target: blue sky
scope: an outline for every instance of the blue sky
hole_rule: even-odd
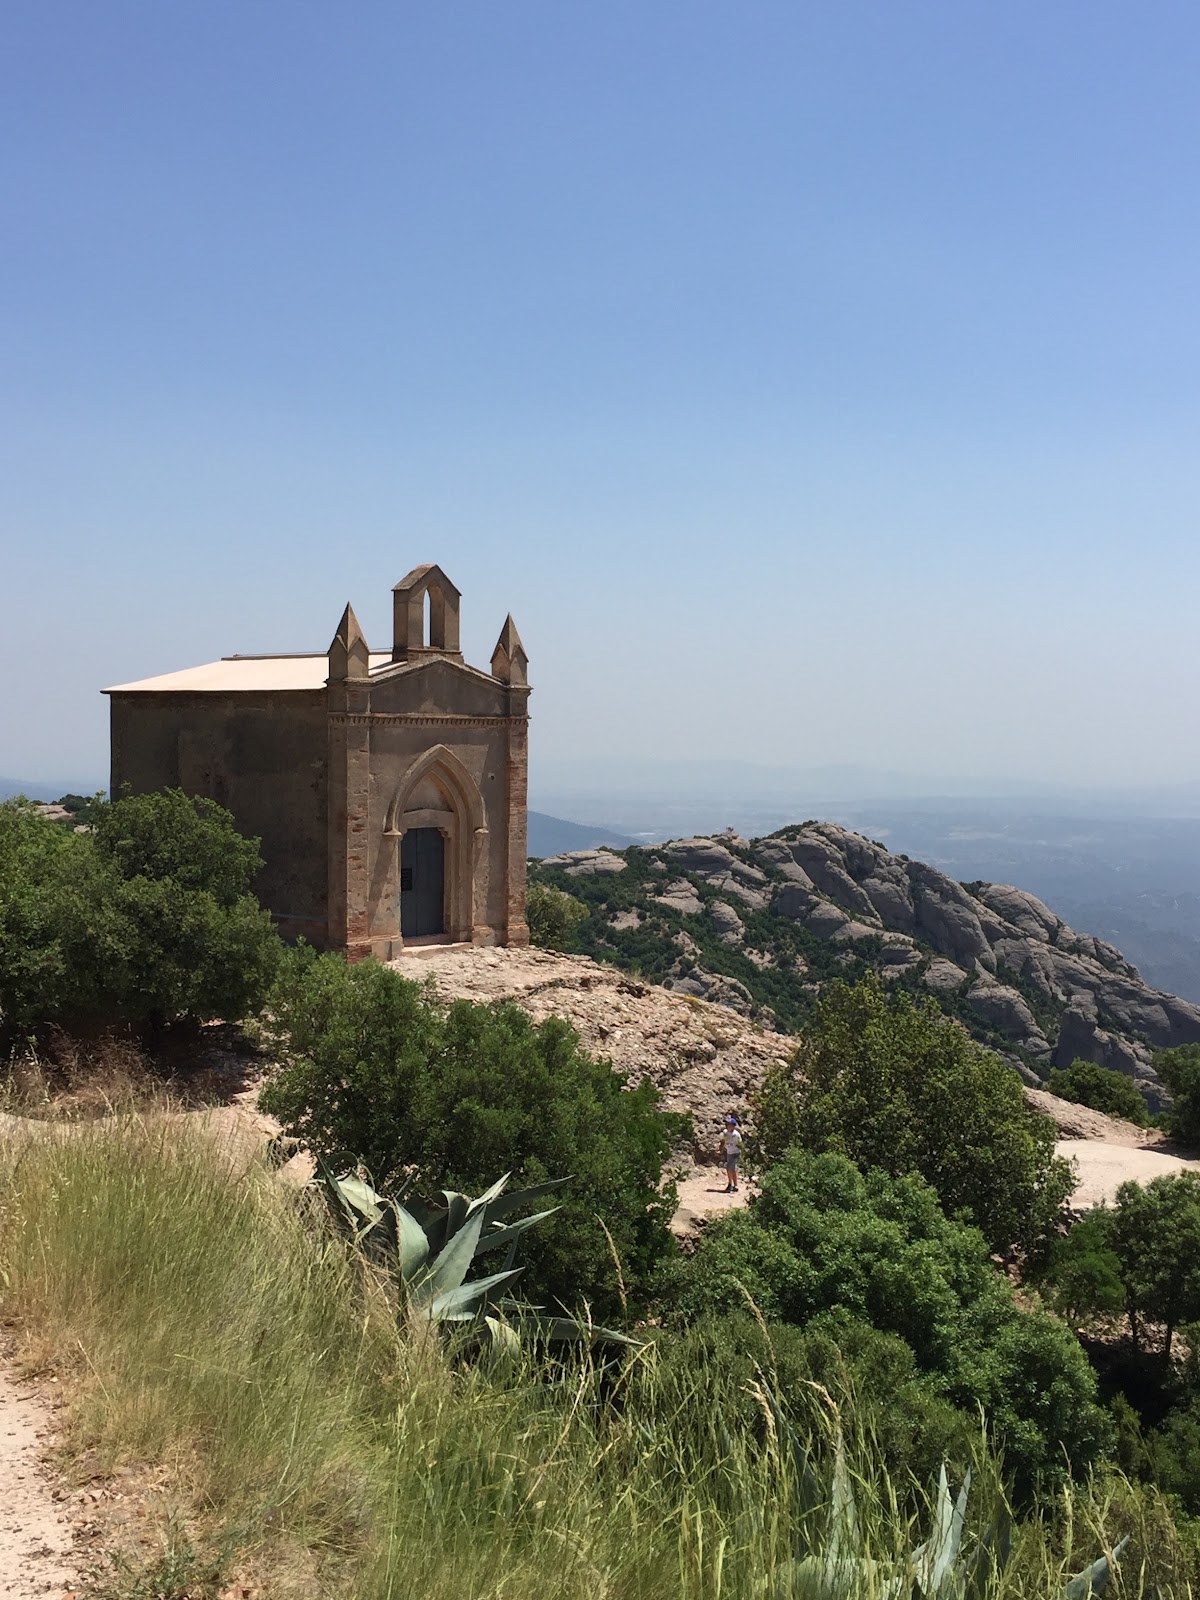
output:
[[[8,0],[0,75],[0,536],[4,546],[0,670],[19,687],[0,708],[0,772],[27,777],[104,776],[107,684],[239,651],[324,648],[349,597],[374,645],[388,644],[390,585],[417,561],[438,560],[464,590],[465,647],[483,663],[510,608],[532,657],[533,760],[711,756],[1089,784],[1200,778],[1199,567],[1200,10],[1185,4],[923,3],[480,3]]]

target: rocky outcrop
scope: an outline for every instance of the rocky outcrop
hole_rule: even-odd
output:
[[[872,967],[888,982],[914,981],[1031,1079],[1081,1056],[1127,1074],[1156,1108],[1164,1098],[1150,1064],[1155,1049],[1200,1041],[1200,1007],[1147,986],[1134,966],[1105,941],[1071,928],[1037,897],[1013,885],[960,884],[930,865],[910,860],[835,824],[817,823],[786,829],[769,838],[750,842],[733,834],[673,841],[641,856],[643,936],[646,916],[667,917],[664,939],[671,940],[684,917],[699,941],[666,978],[677,990],[765,1016],[764,1000],[779,1006],[778,975],[768,991],[763,973],[787,973],[798,1015],[825,977]],[[626,859],[614,851],[598,850],[565,855],[543,865],[573,876],[620,873]],[[793,931],[783,944],[762,937],[761,911]],[[813,939],[829,950],[814,969]],[[725,953],[720,959],[702,949],[706,937]],[[737,972],[704,971],[705,962]]]

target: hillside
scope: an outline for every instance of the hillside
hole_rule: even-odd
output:
[[[530,868],[532,879],[565,888],[589,907],[576,941],[581,952],[624,968],[674,991],[723,1004],[770,1027],[790,1032],[801,1026],[824,982],[840,977],[853,981],[874,970],[888,983],[931,994],[979,1039],[1008,1058],[1031,1084],[1080,1056],[1132,1076],[1153,1109],[1163,1102],[1150,1057],[1159,1048],[1200,1041],[1200,1007],[1150,987],[1114,946],[1070,927],[1036,897],[1012,886],[958,881],[834,824],[808,822],[753,841],[732,834],[676,841],[644,849],[577,851],[548,858]]]

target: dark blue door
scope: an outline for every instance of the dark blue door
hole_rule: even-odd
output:
[[[407,938],[444,934],[444,837],[437,828],[416,828],[404,832],[401,842],[401,934]]]

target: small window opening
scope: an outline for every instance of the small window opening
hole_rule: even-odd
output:
[[[431,598],[427,590],[422,601],[422,647],[430,647],[432,643]]]

